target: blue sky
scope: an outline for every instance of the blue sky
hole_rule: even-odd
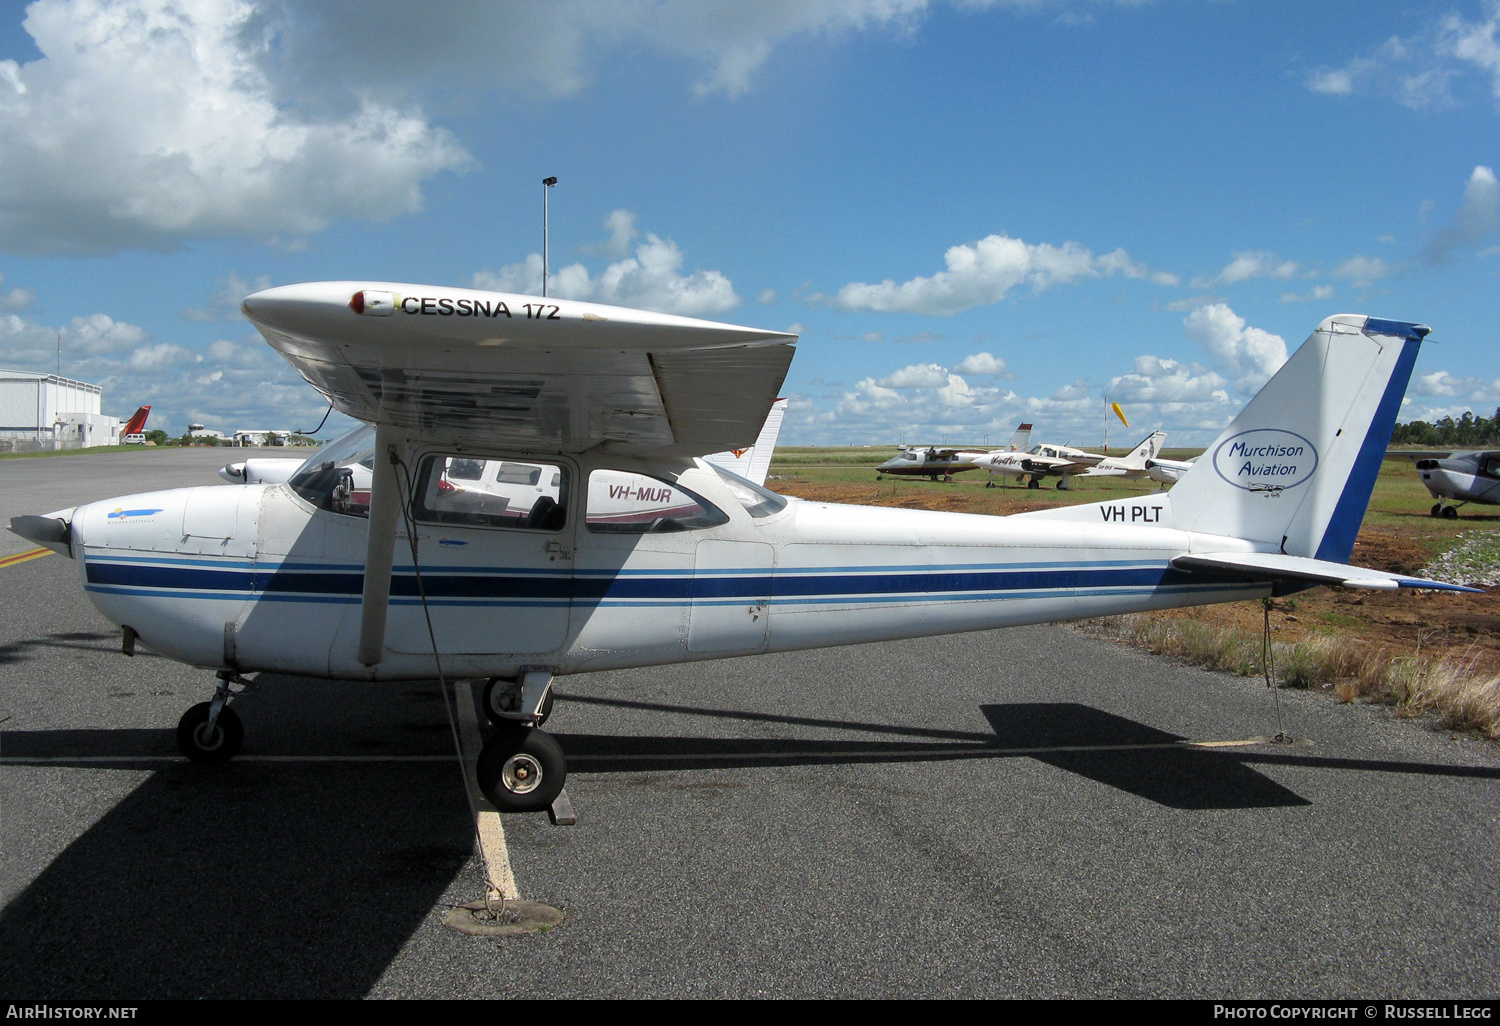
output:
[[[107,413],[154,403],[153,424],[177,434],[193,419],[218,428],[311,426],[323,404],[237,316],[237,300],[259,286],[307,280],[361,278],[533,290],[539,287],[541,177],[552,174],[551,292],[800,332],[783,443],[1002,442],[1022,418],[1051,440],[1098,444],[1107,396],[1123,403],[1134,428],[1111,433],[1116,445],[1161,425],[1173,444],[1204,444],[1325,315],[1354,311],[1433,325],[1402,419],[1500,405],[1500,350],[1493,342],[1499,263],[1500,2],[1327,3],[863,0],[661,0],[496,4],[265,0],[42,0],[6,9],[0,41],[0,366],[50,371],[61,331],[64,373],[105,384]]]

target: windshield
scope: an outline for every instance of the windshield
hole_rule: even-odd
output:
[[[756,519],[767,517],[781,511],[788,504],[786,499],[740,476],[711,463],[705,464],[717,473],[749,514]]]
[[[297,471],[287,483],[302,497],[320,508],[344,515],[368,517],[376,430],[370,425],[361,425],[319,449]]]

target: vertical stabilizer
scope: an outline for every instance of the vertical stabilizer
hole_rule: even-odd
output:
[[[148,416],[151,409],[150,404],[138,408],[122,430],[122,436],[143,433]]]
[[[1354,315],[1339,315],[1325,319],[1187,472],[1171,492],[1172,516],[1177,529],[1249,539],[1288,554],[1346,563],[1349,558],[1422,340],[1430,331],[1426,326]]]
[[[706,461],[758,484],[764,484],[788,403],[786,398],[778,398],[773,404],[754,444],[747,449],[723,451],[705,457]]]
[[[1155,459],[1159,454],[1167,436],[1166,432],[1157,430],[1143,440],[1127,455],[1120,457],[1109,457],[1099,463],[1098,468],[1111,469],[1146,471],[1147,460]]]
[[[1029,450],[1031,444],[1030,439],[1032,423],[1021,423],[1007,444],[1007,451],[1022,452]]]

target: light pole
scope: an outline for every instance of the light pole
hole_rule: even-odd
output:
[[[549,259],[548,244],[549,227],[548,220],[548,191],[556,185],[558,180],[556,176],[548,176],[541,181],[544,187],[544,234],[543,257],[542,298],[547,297],[547,284]]]

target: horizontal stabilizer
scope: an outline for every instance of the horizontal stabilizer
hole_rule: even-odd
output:
[[[1481,589],[1395,574],[1328,561],[1276,553],[1227,552],[1184,555],[1171,560],[1174,569],[1238,574],[1261,580],[1289,580],[1364,589],[1393,591],[1402,588],[1412,588],[1483,593]]]

